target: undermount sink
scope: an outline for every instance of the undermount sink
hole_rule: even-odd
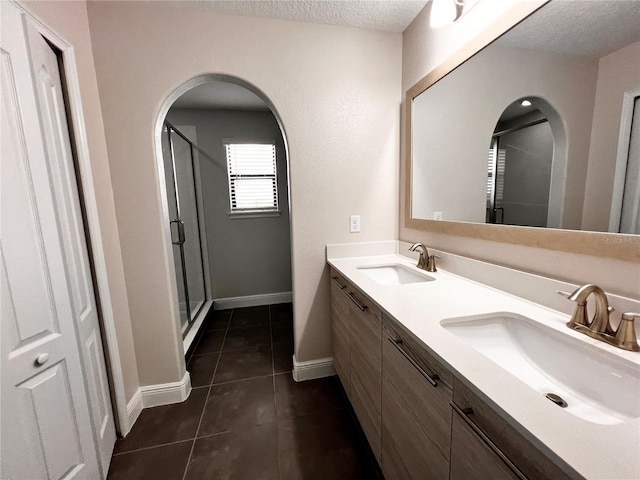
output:
[[[476,350],[516,377],[542,395],[552,394],[549,398],[568,412],[587,421],[600,424],[615,424],[640,417],[640,369],[632,363],[599,350],[592,346],[525,317],[512,313],[499,313],[447,319],[440,321],[441,326],[470,345]]]
[[[384,265],[360,266],[356,268],[378,283],[384,285],[396,285],[434,281],[434,278],[425,274],[417,272],[406,266],[401,264],[388,264]]]

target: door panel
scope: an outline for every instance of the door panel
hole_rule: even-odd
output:
[[[175,178],[178,195],[179,215],[184,225],[185,235],[184,252],[189,303],[189,309],[191,316],[190,321],[194,321],[195,317],[205,300],[205,295],[202,251],[200,242],[201,238],[199,224],[196,191],[196,181],[194,169],[194,157],[192,145],[175,133],[172,137],[174,153]]]
[[[102,478],[94,437],[92,417],[112,418],[110,403],[88,392],[86,385],[107,386],[93,294],[69,144],[68,135],[55,54],[13,3],[5,2],[1,18],[1,119],[0,216],[2,220],[2,237],[0,243],[0,268],[2,276],[1,332],[1,478]],[[83,371],[81,353],[84,340],[92,338],[88,345],[93,352],[95,366]],[[37,52],[49,52],[47,61],[29,60]],[[116,438],[112,423],[102,430],[105,437]],[[107,458],[103,471],[109,467]]]
[[[17,386],[20,391],[19,396],[24,403],[32,405],[28,415],[37,421],[40,435],[45,438],[55,438],[56,442],[47,442],[42,444],[43,456],[46,462],[48,478],[62,478],[68,472],[77,471],[81,469],[84,463],[73,403],[70,393],[69,379],[66,362],[63,360]],[[52,397],[58,400],[51,403]]]
[[[31,24],[26,22],[30,58],[36,93],[36,103],[40,116],[41,127],[44,135],[49,172],[54,189],[56,213],[60,229],[69,288],[72,302],[72,313],[79,336],[86,382],[88,389],[93,427],[100,452],[100,460],[104,474],[106,475],[115,442],[115,429],[108,389],[106,365],[99,328],[98,313],[94,295],[90,266],[75,173],[62,87],[56,54]]]
[[[162,144],[166,189],[178,293],[181,326],[184,337],[206,301],[206,289],[204,273],[204,261],[201,226],[201,214],[198,202],[199,180],[197,174],[197,157],[195,143],[195,128],[189,126],[177,128],[165,122],[162,133]]]

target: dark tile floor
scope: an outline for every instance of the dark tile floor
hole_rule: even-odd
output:
[[[184,403],[145,409],[127,437],[117,441],[108,479],[120,480],[269,479],[329,480],[334,479],[376,479],[379,475],[337,377],[326,378],[299,383],[292,380],[293,329],[291,304],[274,305],[212,312],[202,335],[188,363],[193,390]]]

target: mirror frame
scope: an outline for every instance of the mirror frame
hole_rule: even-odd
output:
[[[427,89],[509,30],[544,6],[550,0],[544,0],[532,10],[531,4],[523,4],[508,11],[489,27],[434,69],[405,92],[405,172],[404,227],[423,231],[519,245],[628,261],[640,262],[640,235],[547,228],[503,225],[450,221],[437,221],[412,217],[412,112],[413,100]]]

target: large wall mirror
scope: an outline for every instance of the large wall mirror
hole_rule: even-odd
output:
[[[640,206],[640,1],[609,0],[552,0],[516,25],[496,33],[497,39],[470,57],[457,59],[453,69],[436,69],[407,92],[407,120],[408,138],[406,223],[408,227],[475,236],[519,243],[521,238],[534,238],[523,243],[545,246],[539,239],[561,238],[557,235],[570,229],[573,241],[593,243],[584,253],[639,260]],[[576,230],[592,232],[613,232],[619,235],[574,235]]]

